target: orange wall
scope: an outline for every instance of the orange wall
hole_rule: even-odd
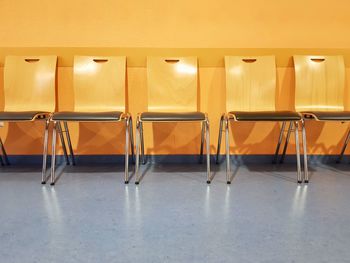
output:
[[[1,46],[64,46],[161,47],[229,47],[252,48],[285,47],[318,48],[349,47],[350,43],[349,25],[350,19],[348,13],[350,5],[348,0],[295,0],[291,1],[231,0],[179,0],[175,1],[147,0],[105,0],[101,1],[85,0],[62,0],[58,1],[46,0],[0,0],[0,32]]]
[[[350,47],[350,35],[348,29],[350,18],[347,13],[350,7],[350,2],[345,0],[331,1],[314,0],[276,1],[241,0],[197,1],[145,1],[139,0],[117,1],[108,0],[102,1],[70,0],[53,1],[43,0],[0,0],[0,47],[98,47],[102,47],[211,48],[326,48],[333,49]],[[153,126],[147,125],[145,131],[147,152],[157,154],[197,154],[200,134],[199,126],[186,124],[158,124]],[[124,137],[123,128],[114,124],[103,125],[93,124],[71,124],[71,131],[74,147],[77,154],[105,154],[122,153],[124,144],[117,139]],[[224,67],[212,65],[207,67],[200,67],[199,72],[201,95],[201,110],[209,113],[211,124],[211,150],[215,151],[218,132],[218,122],[225,105],[225,90]],[[234,152],[245,154],[260,154],[273,153],[278,134],[278,125],[266,123],[233,124],[234,135],[231,139]],[[38,124],[7,124],[0,133],[10,154],[41,154],[43,124]],[[347,124],[307,122],[308,134],[309,152],[317,154],[338,154],[347,129]],[[139,112],[145,110],[147,105],[146,70],[144,66],[128,68],[129,108],[134,117]],[[278,67],[278,109],[291,109],[293,104],[294,75],[292,67]],[[60,110],[72,108],[72,68],[68,66],[60,66],[58,70],[58,93]],[[3,92],[3,68],[0,67],[0,94]],[[350,69],[347,69],[347,80],[349,83]],[[4,102],[0,95],[0,107]],[[293,152],[292,144],[289,150]]]

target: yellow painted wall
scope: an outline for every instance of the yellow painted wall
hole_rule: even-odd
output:
[[[349,8],[349,0],[295,0],[291,1],[285,0],[215,0],[179,0],[175,1],[165,0],[105,0],[101,1],[87,0],[62,0],[58,1],[46,0],[0,0],[0,26],[1,46],[71,46],[154,47],[201,47],[280,48],[285,47],[318,48],[349,47],[350,41],[349,28],[350,18],[348,14]]]
[[[1,62],[9,49],[4,47],[78,47],[98,47],[103,53],[104,47],[136,47],[127,57],[138,57],[137,63],[130,63],[128,68],[129,110],[134,116],[141,111],[146,110],[147,101],[145,56],[138,53],[140,47],[193,49],[195,54],[197,48],[241,48],[268,48],[271,55],[280,48],[299,48],[303,52],[321,48],[335,54],[339,48],[349,51],[350,45],[350,36],[348,32],[350,17],[347,13],[350,6],[349,1],[310,0],[280,1],[237,0],[201,1],[144,1],[140,0],[116,1],[109,0],[101,1],[71,0],[52,1],[46,0],[0,0],[0,95],[3,93],[3,70]],[[147,152],[154,154],[196,154],[199,150],[200,126],[185,124],[155,124],[146,126],[145,131]],[[200,106],[202,111],[208,111],[211,124],[211,150],[215,151],[218,132],[218,122],[225,105],[225,80],[223,64],[215,60],[205,65],[201,64],[210,54],[200,54],[199,59]],[[124,132],[120,125],[112,124],[93,124],[71,124],[71,131],[74,148],[77,154],[107,154],[122,153]],[[270,123],[241,123],[232,125],[234,132],[232,145],[234,153],[249,154],[266,154],[273,153],[278,134],[278,126]],[[5,126],[0,132],[9,154],[40,154],[42,150],[42,136],[43,124],[11,124]],[[335,154],[339,152],[348,124],[307,122],[309,152],[315,154]],[[293,105],[294,72],[291,63],[278,63],[278,109],[291,109]],[[58,67],[58,93],[60,110],[71,109],[73,105],[72,80],[72,67],[64,61]],[[350,69],[347,69],[347,90],[349,87]],[[257,53],[255,49],[247,50],[243,53]],[[350,106],[350,100],[346,98],[347,106]],[[4,97],[0,96],[0,107]],[[347,67],[350,60],[346,57]],[[345,94],[347,98],[349,93],[348,89]],[[293,151],[292,144],[289,150]]]

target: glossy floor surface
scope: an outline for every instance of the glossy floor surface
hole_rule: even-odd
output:
[[[40,184],[40,167],[28,167],[12,166],[0,169],[0,262],[7,262],[212,262],[350,262],[350,165],[315,165],[311,167],[311,184],[297,186],[295,176],[295,166],[274,167],[268,164],[242,166],[238,169],[231,185],[226,186],[224,168],[213,167],[215,178],[209,187],[205,182],[205,165],[178,165],[170,164],[146,166],[142,168],[146,173],[139,186],[135,186],[133,177],[129,185],[124,185],[122,167],[109,165],[79,165],[57,170],[62,174],[55,187]]]

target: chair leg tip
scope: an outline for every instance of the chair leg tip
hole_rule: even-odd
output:
[[[44,181],[42,181],[41,184],[44,185],[47,183]]]
[[[50,185],[53,186],[56,184],[53,182],[51,182]]]
[[[231,184],[231,181],[227,181],[227,184]]]
[[[298,182],[296,183],[300,184],[303,182],[298,180]]]
[[[139,185],[139,182],[137,181],[136,180],[135,185]]]
[[[211,181],[209,180],[208,179],[206,183],[208,184],[211,184]]]
[[[309,180],[305,180],[304,183],[308,184],[309,182]]]

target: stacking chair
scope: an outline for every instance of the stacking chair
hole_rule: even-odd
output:
[[[276,73],[275,56],[243,57],[233,57],[229,56],[225,57],[226,79],[226,108],[227,112],[222,115],[220,122],[219,134],[217,152],[217,164],[218,162],[222,137],[222,132],[225,131],[226,145],[226,174],[227,184],[231,183],[230,167],[229,138],[229,122],[232,121],[242,122],[251,121],[255,122],[260,121],[279,122],[292,121],[295,127],[296,152],[297,166],[297,179],[298,183],[302,182],[300,158],[298,127],[301,122],[303,129],[303,134],[305,134],[304,125],[302,121],[301,115],[293,111],[276,111],[275,103],[276,83]],[[304,159],[306,159],[306,147],[305,136],[303,136],[304,154]],[[307,173],[307,163],[304,164],[305,173]]]
[[[347,122],[350,121],[350,111],[344,111],[344,104],[345,70],[344,61],[342,56],[293,56],[294,61],[296,85],[295,104],[296,111],[301,113],[304,120],[329,121]],[[349,133],[337,161],[340,162],[345,150],[347,144],[349,140]],[[308,182],[308,177],[306,177],[304,182]],[[287,138],[288,138],[290,131],[288,130]],[[288,139],[285,143],[288,144]]]
[[[210,172],[210,156],[209,121],[206,113],[199,112],[197,102],[197,57],[191,57],[168,58],[158,57],[148,57],[147,62],[148,105],[148,112],[139,113],[137,118],[136,141],[136,179],[135,183],[139,184],[140,180],[139,171],[139,159],[140,145],[143,164],[144,162],[144,150],[143,123],[148,122],[199,122],[202,126],[201,138],[200,157],[202,161],[204,138],[206,142],[207,166],[207,182],[209,185],[211,181]]]
[[[4,75],[4,111],[0,113],[0,121],[9,122],[30,122],[40,120],[45,122],[44,143],[42,174],[42,183],[46,183],[46,169],[49,119],[51,114],[55,109],[55,90],[56,70],[57,56],[7,56],[5,60]],[[1,146],[5,163],[9,162],[1,140],[0,146]]]
[[[65,133],[73,164],[74,164],[74,155],[69,132],[67,122],[107,122],[109,123],[124,122],[126,131],[125,138],[125,175],[124,180],[126,184],[129,182],[129,144],[131,144],[132,158],[134,153],[133,150],[132,121],[131,115],[125,112],[125,102],[126,98],[125,94],[126,72],[126,57],[103,57],[81,56],[75,56],[74,61],[74,111],[67,111],[57,112],[52,115],[51,120],[54,124],[52,140],[51,180],[51,185],[54,185],[56,180],[55,173],[56,137],[57,132],[61,135]],[[63,143],[63,149],[65,152],[65,141],[61,140]],[[60,122],[63,122],[65,131],[61,127]]]

